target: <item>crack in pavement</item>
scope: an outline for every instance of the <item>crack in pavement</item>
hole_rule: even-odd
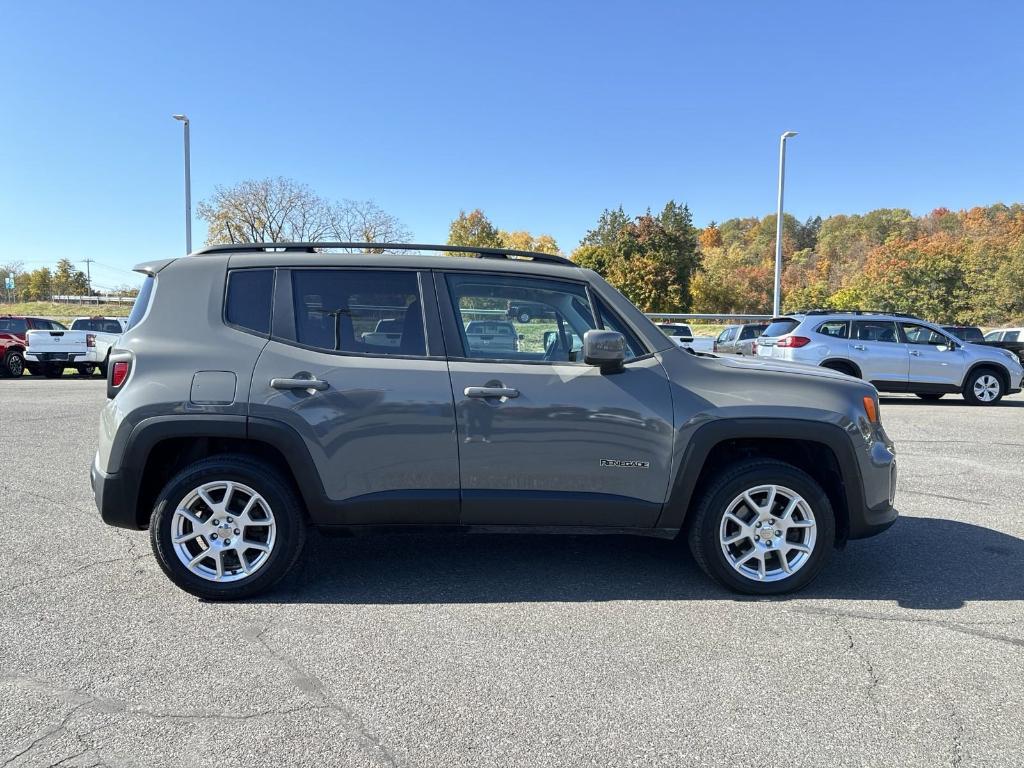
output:
[[[871,701],[876,714],[881,718],[882,712],[877,696],[877,691],[880,681],[873,664],[867,654],[859,648],[850,629],[843,624],[841,616],[837,614],[832,614],[836,626],[844,633],[848,645],[847,650],[853,654],[859,659],[867,674],[869,682],[866,691],[868,697]]]
[[[0,764],[0,768],[4,768],[28,753],[62,730],[66,730],[73,717],[85,708],[102,714],[117,715],[135,715],[156,720],[207,721],[212,719],[242,722],[268,717],[283,716],[300,712],[338,709],[330,703],[308,704],[281,709],[261,709],[248,713],[197,710],[180,712],[174,711],[165,712],[142,708],[127,707],[122,701],[100,697],[74,689],[63,689],[21,674],[9,672],[0,676],[0,683],[6,682],[19,688],[52,696],[72,707],[63,717],[59,723],[38,735],[24,748]],[[102,729],[111,727],[114,723],[108,723],[79,734],[73,734],[76,740],[83,745],[82,738]],[[64,757],[57,765],[72,758]]]
[[[1012,647],[1024,648],[1024,639],[1010,637],[987,631],[976,629],[964,622],[954,622],[938,619],[894,616],[873,614],[868,612],[835,610],[808,608],[788,609],[799,614],[825,616],[840,616],[851,618],[887,622],[926,624],[971,636],[1011,645]],[[998,623],[1002,626],[1010,626],[1019,623],[1015,621]],[[991,624],[990,621],[983,624]]]
[[[291,682],[304,694],[312,697],[321,702],[322,708],[327,708],[333,711],[343,719],[349,727],[349,731],[372,758],[382,757],[388,766],[396,768],[400,765],[397,759],[375,734],[371,732],[362,720],[353,710],[332,700],[320,679],[306,672],[295,659],[273,648],[265,637],[272,627],[257,628],[252,627],[248,638],[263,647],[271,657],[286,667],[292,673]]]

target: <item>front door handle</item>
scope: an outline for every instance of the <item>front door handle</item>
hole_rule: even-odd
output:
[[[328,382],[311,377],[307,378],[273,378],[270,382],[271,387],[278,390],[296,390],[298,389],[307,390],[311,389],[320,391],[328,389]]]
[[[866,351],[866,346],[857,344],[853,345],[854,350],[862,351]]]
[[[464,388],[464,396],[471,398],[515,398],[519,396],[519,392],[517,389],[501,387],[473,386]]]
[[[910,353],[913,356],[921,356],[921,352],[917,350],[911,350]]]

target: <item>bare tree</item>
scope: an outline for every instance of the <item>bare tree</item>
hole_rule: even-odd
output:
[[[408,239],[410,235],[397,218],[387,213],[371,201],[346,200],[333,203],[319,196],[308,186],[286,178],[279,177],[260,180],[245,180],[231,187],[217,186],[210,200],[201,202],[197,208],[198,215],[209,224],[206,244],[334,240],[368,242],[382,242]]]

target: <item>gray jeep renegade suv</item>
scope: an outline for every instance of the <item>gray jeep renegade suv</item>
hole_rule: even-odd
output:
[[[187,257],[144,264],[136,269],[147,276],[118,349],[111,354],[92,482],[101,517],[110,525],[149,530],[157,560],[172,582],[192,594],[215,600],[249,597],[277,583],[301,555],[307,524],[343,531],[435,527],[466,530],[633,533],[686,540],[700,567],[732,590],[774,595],[802,587],[815,577],[836,545],[880,532],[892,524],[896,468],[892,443],[880,424],[876,390],[869,384],[832,371],[759,359],[721,358],[682,350],[601,277],[559,256],[499,249],[345,243],[211,246]],[[547,311],[515,325],[516,345],[485,345],[466,329],[477,320],[509,321],[509,303],[542,305]]]

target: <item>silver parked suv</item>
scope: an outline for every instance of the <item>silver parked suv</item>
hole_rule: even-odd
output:
[[[880,391],[913,393],[926,400],[937,400],[947,393],[961,393],[967,402],[978,405],[994,405],[1006,394],[1021,391],[1024,370],[1013,352],[962,341],[935,325],[906,314],[857,311],[812,310],[808,312],[776,317],[757,340],[758,358],[804,363],[835,370],[869,381]]]
[[[371,244],[276,244],[212,246],[187,257],[143,264],[144,285],[108,369],[107,396],[91,478],[101,516],[109,525],[148,530],[158,562],[173,583],[198,596],[219,600],[247,597],[273,586],[301,556],[307,524],[341,531],[458,530],[632,533],[685,540],[702,569],[735,591],[770,595],[803,587],[820,571],[834,546],[878,533],[893,523],[896,468],[893,446],[880,423],[876,391],[868,385],[832,371],[691,353],[678,347],[599,275],[554,255],[497,249]],[[513,344],[478,344],[480,323],[514,324]],[[509,305],[536,307],[526,323],[506,313]],[[465,255],[420,255],[423,249]]]

